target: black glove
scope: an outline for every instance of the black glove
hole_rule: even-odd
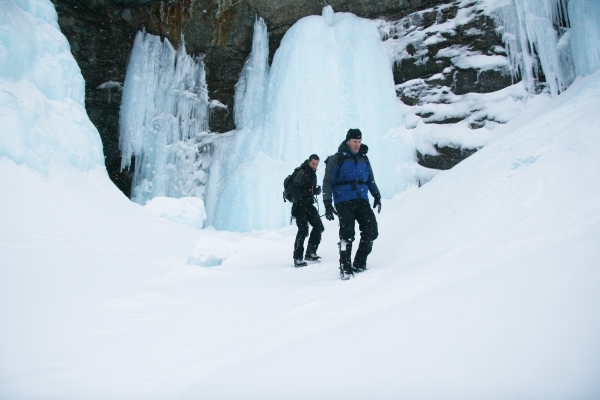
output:
[[[314,195],[320,195],[321,193],[321,186],[317,185],[316,187],[315,185],[314,191]]]
[[[334,214],[337,215],[337,212],[333,206],[331,200],[326,200],[324,203],[326,211],[325,214],[326,219],[330,221],[334,220]]]
[[[374,198],[374,202],[373,206],[374,210],[376,207],[379,214],[381,210],[381,198],[382,197],[378,196]]]

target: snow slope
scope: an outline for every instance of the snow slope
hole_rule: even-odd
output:
[[[4,158],[0,160],[0,320],[0,398],[31,398],[398,398],[596,398],[600,393],[597,377],[600,370],[600,298],[598,294],[600,255],[600,174],[596,155],[600,149],[600,127],[596,111],[600,105],[600,74],[576,82],[566,93],[530,112],[529,121],[423,187],[386,202],[379,217],[381,233],[369,262],[369,271],[346,283],[338,279],[336,263],[336,222],[328,222],[320,252],[325,261],[300,270],[290,267],[294,227],[245,234],[193,229],[157,218],[121,195],[102,173],[65,170],[44,176]],[[218,250],[229,254],[219,267],[201,267],[186,263],[194,247]]]

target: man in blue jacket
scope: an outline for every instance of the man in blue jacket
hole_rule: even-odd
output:
[[[369,204],[368,191],[374,198],[373,207],[381,211],[381,195],[375,182],[373,172],[369,161],[367,157],[368,147],[362,143],[362,132],[358,129],[350,129],[347,133],[345,141],[340,144],[337,153],[328,158],[323,184],[323,198],[326,210],[325,216],[329,220],[333,220],[335,213],[339,218],[339,227],[340,270],[341,278],[345,280],[366,269],[366,260],[372,249],[373,242],[378,236],[377,222],[374,213]],[[355,238],[355,222],[358,222],[361,235],[359,245],[352,264],[351,260],[352,244]]]

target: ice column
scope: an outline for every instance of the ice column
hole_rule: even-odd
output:
[[[199,138],[208,128],[208,98],[203,60],[187,55],[183,43],[176,52],[168,40],[161,41],[159,37],[139,31],[135,40],[124,83],[120,117],[120,148],[122,152],[122,168],[128,167],[134,156],[135,164],[131,199],[141,204],[156,196],[180,197],[201,195],[204,172],[199,166],[202,162]]]
[[[555,96],[568,87],[576,76],[592,73],[600,67],[600,1],[594,0],[513,0],[512,3],[497,10],[494,15],[504,31],[503,38],[507,48],[515,76],[520,73],[530,92],[535,92],[535,84],[543,74],[551,95]]]
[[[264,116],[266,87],[269,73],[268,60],[269,53],[267,27],[262,18],[258,18],[255,22],[252,46],[252,50],[245,64],[239,80],[235,87],[234,110],[234,118],[237,130],[246,128],[250,129],[261,124]]]
[[[513,4],[502,8],[496,15],[504,29],[504,39],[515,73],[520,72],[522,78],[528,87],[529,91],[533,93],[535,82],[544,74],[551,95],[555,96],[570,85],[574,77],[571,59],[569,54],[560,53],[571,49],[567,46],[559,46],[559,36],[554,27],[554,23],[559,22],[560,16],[558,5],[565,6],[564,0],[513,0]],[[538,65],[536,54],[539,59]]]
[[[590,74],[600,68],[600,1],[596,0],[571,0],[568,5],[568,9],[571,26],[571,48],[576,74],[582,76]]]
[[[289,224],[290,203],[283,203],[281,195],[283,178],[311,154],[316,153],[324,160],[326,156],[335,153],[349,128],[360,128],[363,133],[363,140],[369,147],[369,153],[377,182],[385,197],[390,197],[407,187],[412,181],[412,176],[403,163],[413,162],[413,151],[392,133],[399,124],[399,104],[395,94],[391,63],[384,50],[377,27],[373,22],[348,13],[335,13],[330,6],[324,8],[322,16],[309,16],[298,21],[285,35],[274,57],[269,74],[260,72],[255,85],[266,84],[264,111],[254,110],[252,129],[244,129],[220,138],[215,144],[215,152],[206,198],[208,223],[219,229],[246,231],[254,229],[275,228]],[[255,45],[265,46],[256,72],[266,69],[266,33],[257,22],[255,26]],[[246,68],[241,79],[247,86],[253,72]],[[240,119],[241,127],[248,127],[248,120]],[[317,178],[322,181],[323,163]],[[247,65],[252,65],[255,49]],[[264,118],[262,124],[256,123]]]

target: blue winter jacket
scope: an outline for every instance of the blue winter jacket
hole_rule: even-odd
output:
[[[367,157],[368,147],[362,143],[358,153],[354,154],[351,152],[346,142],[342,142],[338,149],[337,153],[329,157],[322,186],[323,190],[323,200],[325,201],[333,199],[335,205],[347,201],[361,198],[368,202],[368,191],[374,197],[380,197],[380,192],[375,182],[373,172]]]

